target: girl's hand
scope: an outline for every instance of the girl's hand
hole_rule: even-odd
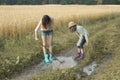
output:
[[[38,39],[39,38],[35,38],[36,42]]]

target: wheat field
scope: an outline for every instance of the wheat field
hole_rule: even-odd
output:
[[[27,6],[25,5],[21,6],[16,5],[12,6],[0,6],[0,36],[7,38],[8,36],[10,37],[14,37],[18,36],[20,37],[24,35],[26,35],[24,34],[28,32],[26,31],[30,31],[33,30],[39,21],[41,17],[45,14],[47,14],[53,17],[54,17],[56,26],[58,25],[59,21],[60,20],[65,21],[63,20],[68,19],[72,17],[73,16],[78,16],[78,15],[82,17],[87,17],[91,18],[100,17],[100,15],[108,13],[119,12],[120,12],[120,6],[114,5],[103,5],[105,6],[101,5],[96,6],[94,5],[91,6],[87,5],[39,5],[33,6],[31,5]]]

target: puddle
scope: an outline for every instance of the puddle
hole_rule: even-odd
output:
[[[40,69],[42,71],[46,70],[50,69],[48,70],[53,69],[53,70],[60,69],[71,68],[77,65],[77,64],[72,57],[73,56],[68,57],[61,56],[57,57],[56,58],[58,59],[53,59],[53,62],[52,63],[46,64],[43,62],[36,66],[36,68]]]
[[[71,68],[77,65],[77,64],[72,57],[73,56],[68,57],[61,56],[57,57],[58,60],[55,60],[54,60],[52,64],[53,69],[58,69]],[[57,61],[59,60],[60,60],[61,61]],[[62,62],[64,63],[61,63]]]
[[[83,72],[87,74],[88,76],[92,74],[92,71],[93,73],[96,67],[97,67],[97,63],[94,61],[92,63],[88,65],[83,68]]]

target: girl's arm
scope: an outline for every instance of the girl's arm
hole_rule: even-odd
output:
[[[37,26],[36,25],[35,32],[35,40],[38,40],[37,33],[41,25],[41,20]]]
[[[76,33],[79,38],[80,38],[80,35],[77,31]]]

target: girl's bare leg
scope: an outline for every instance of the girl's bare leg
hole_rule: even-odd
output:
[[[43,52],[45,56],[47,52],[46,49],[46,40],[47,36],[42,36],[43,48]]]
[[[81,53],[81,49],[79,47],[78,49],[78,53]]]
[[[84,52],[83,48],[80,49],[82,55]]]
[[[49,53],[50,51],[49,58],[50,62],[54,61],[53,60],[52,55],[52,49],[53,39],[53,35],[49,35]]]
[[[53,41],[53,35],[49,35],[49,49],[50,53],[52,53]]]

